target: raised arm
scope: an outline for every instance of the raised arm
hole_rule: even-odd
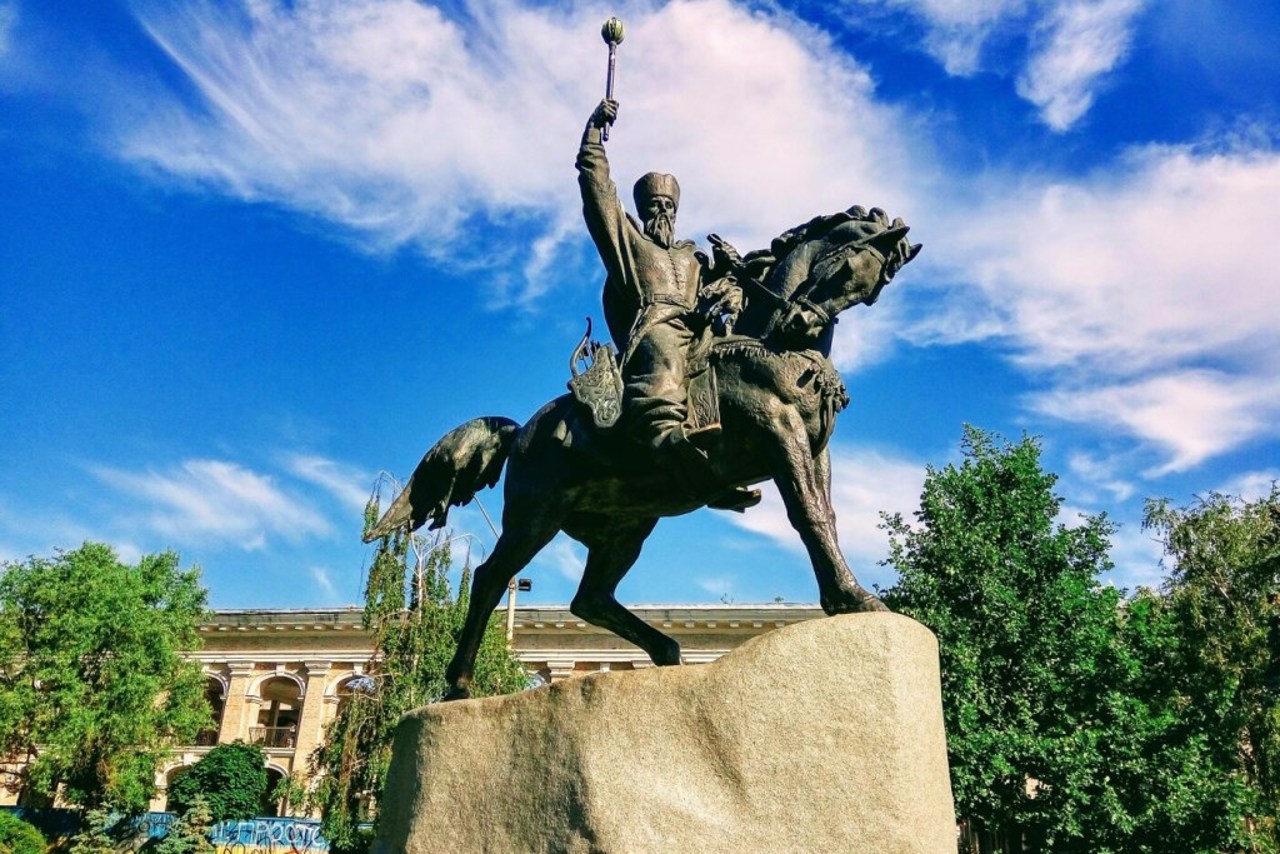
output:
[[[593,112],[585,128],[577,159],[577,165],[585,222],[602,258],[610,278],[621,282],[626,279],[624,255],[627,251],[624,233],[627,223],[614,183],[610,177],[608,161],[602,140],[603,129],[615,120],[617,113],[617,102],[603,99]]]

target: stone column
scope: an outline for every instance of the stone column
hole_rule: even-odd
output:
[[[229,665],[230,674],[218,737],[218,743],[223,744],[247,737],[246,709],[250,705],[247,701],[247,690],[254,674],[253,664],[236,662]]]
[[[324,710],[324,693],[326,680],[332,666],[331,661],[307,661],[305,667],[307,676],[306,685],[298,727],[298,731],[292,771],[305,771],[311,753],[321,743],[323,736]]]

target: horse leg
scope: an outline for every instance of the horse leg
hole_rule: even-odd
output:
[[[844,559],[838,543],[835,516],[830,500],[830,459],[825,449],[814,459],[803,421],[792,407],[784,405],[773,417],[772,432],[775,440],[771,455],[772,474],[782,496],[790,522],[800,536],[810,557],[819,586],[821,607],[828,614],[887,610],[881,601],[857,582]]]
[[[522,512],[518,507],[508,503],[503,512],[503,531],[492,553],[474,572],[467,615],[456,652],[446,671],[446,677],[449,687],[444,700],[467,699],[469,695],[476,657],[490,618],[512,578],[530,562],[537,553],[553,539],[560,527],[544,512]]]
[[[643,649],[657,666],[680,665],[680,648],[678,642],[649,625],[618,603],[614,595],[616,587],[638,558],[643,543],[656,525],[656,519],[647,519],[623,525],[612,522],[607,534],[585,539],[589,552],[580,587],[570,606],[572,613],[588,622],[606,629]]]

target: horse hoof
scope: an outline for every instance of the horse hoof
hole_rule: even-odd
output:
[[[867,592],[860,600],[856,610],[859,612],[889,612],[889,608],[876,596]]]
[[[821,606],[828,615],[833,616],[840,614],[882,612],[889,612],[888,607],[877,597],[869,592],[864,590],[838,600],[829,600],[824,598],[821,602]]]

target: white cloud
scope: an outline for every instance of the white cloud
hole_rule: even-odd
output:
[[[1119,64],[1126,54],[1131,38],[1134,18],[1144,8],[1145,0],[1071,0],[1055,5],[1040,26],[1040,43],[1017,81],[1017,93],[1040,108],[1042,120],[1053,130],[1066,131],[1089,110],[1100,78]]]
[[[1112,429],[1160,449],[1166,459],[1149,474],[1183,470],[1255,438],[1276,436],[1280,361],[1280,212],[1280,154],[1268,150],[1216,151],[1186,147],[1153,147],[1139,151],[1114,168],[1075,182],[1028,183],[992,196],[958,222],[933,224],[935,255],[956,263],[950,280],[964,283],[930,303],[928,318],[904,334],[915,340],[936,343],[997,335],[1010,343],[1016,363],[1049,381],[1049,390],[1028,399],[1034,409],[1060,418]]]
[[[295,542],[305,537],[326,535],[332,530],[329,522],[304,500],[283,491],[271,477],[255,473],[235,463],[213,460],[191,460],[170,471],[137,473],[106,467],[96,467],[90,470],[100,480],[119,491],[124,502],[136,505],[142,524],[179,543],[213,540],[237,545],[247,551],[265,547],[268,536],[275,535]]]
[[[1026,12],[1028,0],[857,0],[849,14],[858,15],[862,10],[857,7],[881,5],[889,9],[910,12],[928,23],[922,47],[952,75],[965,76],[976,73],[981,67],[981,52],[988,38],[1002,22],[1022,17]]]
[[[876,452],[832,447],[832,501],[837,517],[837,531],[841,547],[852,570],[864,585],[889,582],[889,571],[876,565],[889,555],[888,535],[879,528],[881,511],[909,516],[918,508],[926,467],[921,463]],[[735,525],[764,536],[791,550],[804,552],[798,535],[789,523],[781,497],[771,483],[762,484],[764,499],[760,505],[742,514],[734,514],[729,518]]]
[[[728,598],[733,590],[733,578],[726,576],[716,576],[714,577],[701,577],[695,578],[695,582],[698,587],[707,593],[720,598]]]
[[[286,466],[295,476],[321,487],[337,498],[347,507],[361,512],[369,498],[369,489],[366,484],[372,483],[372,478],[355,468],[326,458],[314,455],[292,454],[286,458]]]
[[[835,367],[842,372],[850,373],[885,360],[891,355],[902,324],[901,300],[890,298],[881,298],[874,306],[857,306],[841,316],[840,323],[836,326],[831,356]],[[888,287],[892,289],[896,286],[891,283]]]
[[[1236,475],[1213,491],[1223,494],[1237,496],[1247,502],[1260,500],[1269,497],[1276,484],[1280,482],[1280,469],[1266,469]]]
[[[18,10],[15,2],[0,2],[0,59],[4,58],[12,48],[15,31],[18,19]]]
[[[157,93],[140,116],[133,101],[121,101],[116,133],[120,157],[248,199],[277,203],[335,223],[381,247],[411,242],[449,263],[476,263],[498,244],[475,240],[471,220],[534,226],[533,244],[513,246],[501,264],[524,258],[533,293],[563,240],[583,238],[572,161],[587,116],[602,93],[605,52],[597,28],[613,7],[591,5],[524,9],[506,0],[478,3],[468,11],[479,24],[461,23],[435,7],[406,0],[318,0],[304,4],[248,3],[234,10],[194,0],[147,6],[140,16],[147,30],[187,75],[204,102],[197,108],[176,95]],[[642,3],[616,10],[627,20],[628,37],[619,50],[617,95],[622,106],[609,151],[625,197],[630,177],[658,167],[683,178],[681,231],[696,236],[715,230],[747,249],[816,214],[863,202],[901,213],[909,194],[909,142],[897,129],[896,113],[874,102],[869,77],[814,31],[779,13],[754,13],[721,0],[679,0],[656,9]]]
[[[1104,427],[1118,427],[1166,450],[1168,460],[1147,473],[1153,476],[1185,470],[1205,460],[1259,436],[1275,433],[1276,416],[1280,415],[1280,382],[1266,382],[1257,377],[1233,377],[1216,372],[1185,370],[1134,382],[1087,388],[1063,388],[1031,398],[1034,409],[1062,419]]]
[[[332,599],[336,593],[336,589],[331,579],[329,570],[322,566],[314,565],[310,567],[310,573],[313,580],[325,598]]]
[[[534,558],[534,565],[549,566],[559,573],[564,579],[575,583],[581,581],[586,561],[586,550],[563,534],[560,534]]]
[[[999,66],[994,59],[984,64],[1002,73],[1018,68],[1016,93],[1039,108],[1042,121],[1056,132],[1066,130],[1082,117],[1092,105],[1096,89],[1126,57],[1135,19],[1149,0],[849,0],[848,14],[861,17],[870,8],[911,15],[925,25],[921,47],[954,76],[971,76],[984,68],[983,54],[992,41],[999,42]],[[1020,35],[1028,35],[1029,46],[1024,54],[1017,46]],[[886,25],[882,16],[869,26]]]
[[[1140,521],[1127,521],[1112,535],[1110,556],[1115,567],[1109,575],[1119,586],[1132,590],[1140,586],[1157,589],[1161,586],[1165,575],[1161,562],[1163,555],[1163,544],[1150,533],[1143,530]]]
[[[1131,481],[1120,476],[1121,464],[1117,458],[1102,458],[1083,452],[1077,451],[1069,454],[1067,463],[1070,472],[1091,486],[1104,490],[1118,501],[1123,501],[1133,496],[1137,490]]]

